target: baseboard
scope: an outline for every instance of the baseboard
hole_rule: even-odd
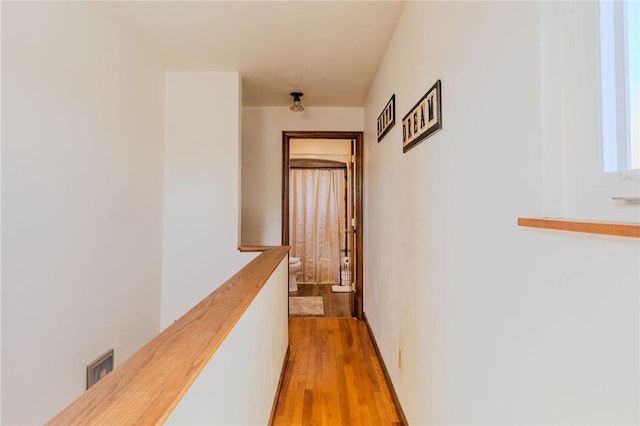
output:
[[[282,365],[281,372],[275,394],[271,412],[269,420],[268,425],[272,425],[276,411],[277,405],[283,382],[284,376],[290,353],[290,346],[288,343]]]
[[[382,370],[384,376],[387,383],[389,387],[394,406],[399,416],[401,425],[408,426],[409,424],[402,408],[389,374],[383,358],[380,351],[376,340],[372,330],[369,323],[365,312],[363,312],[363,320],[365,324],[372,341],[374,349],[379,360]]]

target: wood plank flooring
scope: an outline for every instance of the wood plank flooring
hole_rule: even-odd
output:
[[[377,425],[401,425],[378,359],[364,323],[350,318],[297,317],[289,319],[290,358],[287,363],[272,425],[276,426],[303,425]]]
[[[320,284],[321,285],[307,284],[298,284],[298,291],[289,293],[289,296],[322,296],[324,305],[324,317],[352,317],[350,306],[350,293],[332,293],[332,285]]]

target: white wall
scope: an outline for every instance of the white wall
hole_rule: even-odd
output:
[[[163,103],[164,75],[137,45],[94,13],[90,3],[39,3],[2,3],[2,348],[2,424],[37,424],[45,422],[85,390],[86,365],[112,347],[117,365],[159,331],[162,227]]]
[[[285,257],[239,321],[230,333],[180,402],[166,424],[189,425],[264,425],[268,424],[288,343],[288,257]]]
[[[334,161],[345,163],[346,167],[350,170],[351,164],[351,149],[352,141],[348,139],[293,139],[290,142],[290,159],[316,159]],[[350,184],[346,187],[350,188]],[[350,200],[349,196],[347,199]]]
[[[166,77],[166,96],[164,180],[164,230],[161,326],[166,327],[243,267],[255,254],[238,252],[239,166],[240,132],[240,81],[238,72],[167,72]]]
[[[365,310],[410,424],[495,424],[638,424],[639,382],[639,247],[638,240],[517,228],[516,217],[541,214],[542,186],[550,178],[542,165],[541,97],[540,14],[539,3],[503,2],[408,2],[365,105]],[[396,115],[400,120],[438,78],[442,80],[443,129],[403,155],[400,121],[380,144],[376,141],[376,118],[392,94],[396,93]],[[403,354],[403,370],[398,369],[399,349]]]
[[[307,158],[330,159],[336,161],[344,161],[348,160],[351,154],[351,149],[352,141],[349,139],[292,139],[290,142],[290,158]]]
[[[363,131],[363,108],[307,108],[301,113],[293,113],[286,107],[245,107],[241,110],[243,115],[242,131],[242,243],[246,245],[279,245],[281,241],[282,153],[282,131]]]

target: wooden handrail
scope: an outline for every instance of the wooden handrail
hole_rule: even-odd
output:
[[[260,252],[272,248],[272,246],[262,246],[258,245],[252,246],[248,245],[244,245],[237,248],[241,252]]]
[[[556,219],[546,218],[518,218],[518,225],[520,226],[567,231],[588,233],[617,236],[640,238],[640,224],[613,222],[584,221],[580,220]]]
[[[266,250],[193,308],[120,365],[46,424],[55,425],[90,424],[112,425],[157,424],[165,421],[238,321],[288,252],[289,247],[274,247]]]

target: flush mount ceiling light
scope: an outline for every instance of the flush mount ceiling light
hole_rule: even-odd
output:
[[[293,104],[290,108],[291,111],[296,112],[300,112],[304,111],[304,107],[301,104],[301,100],[299,99],[303,96],[303,92],[291,92],[290,94],[293,98]]]

